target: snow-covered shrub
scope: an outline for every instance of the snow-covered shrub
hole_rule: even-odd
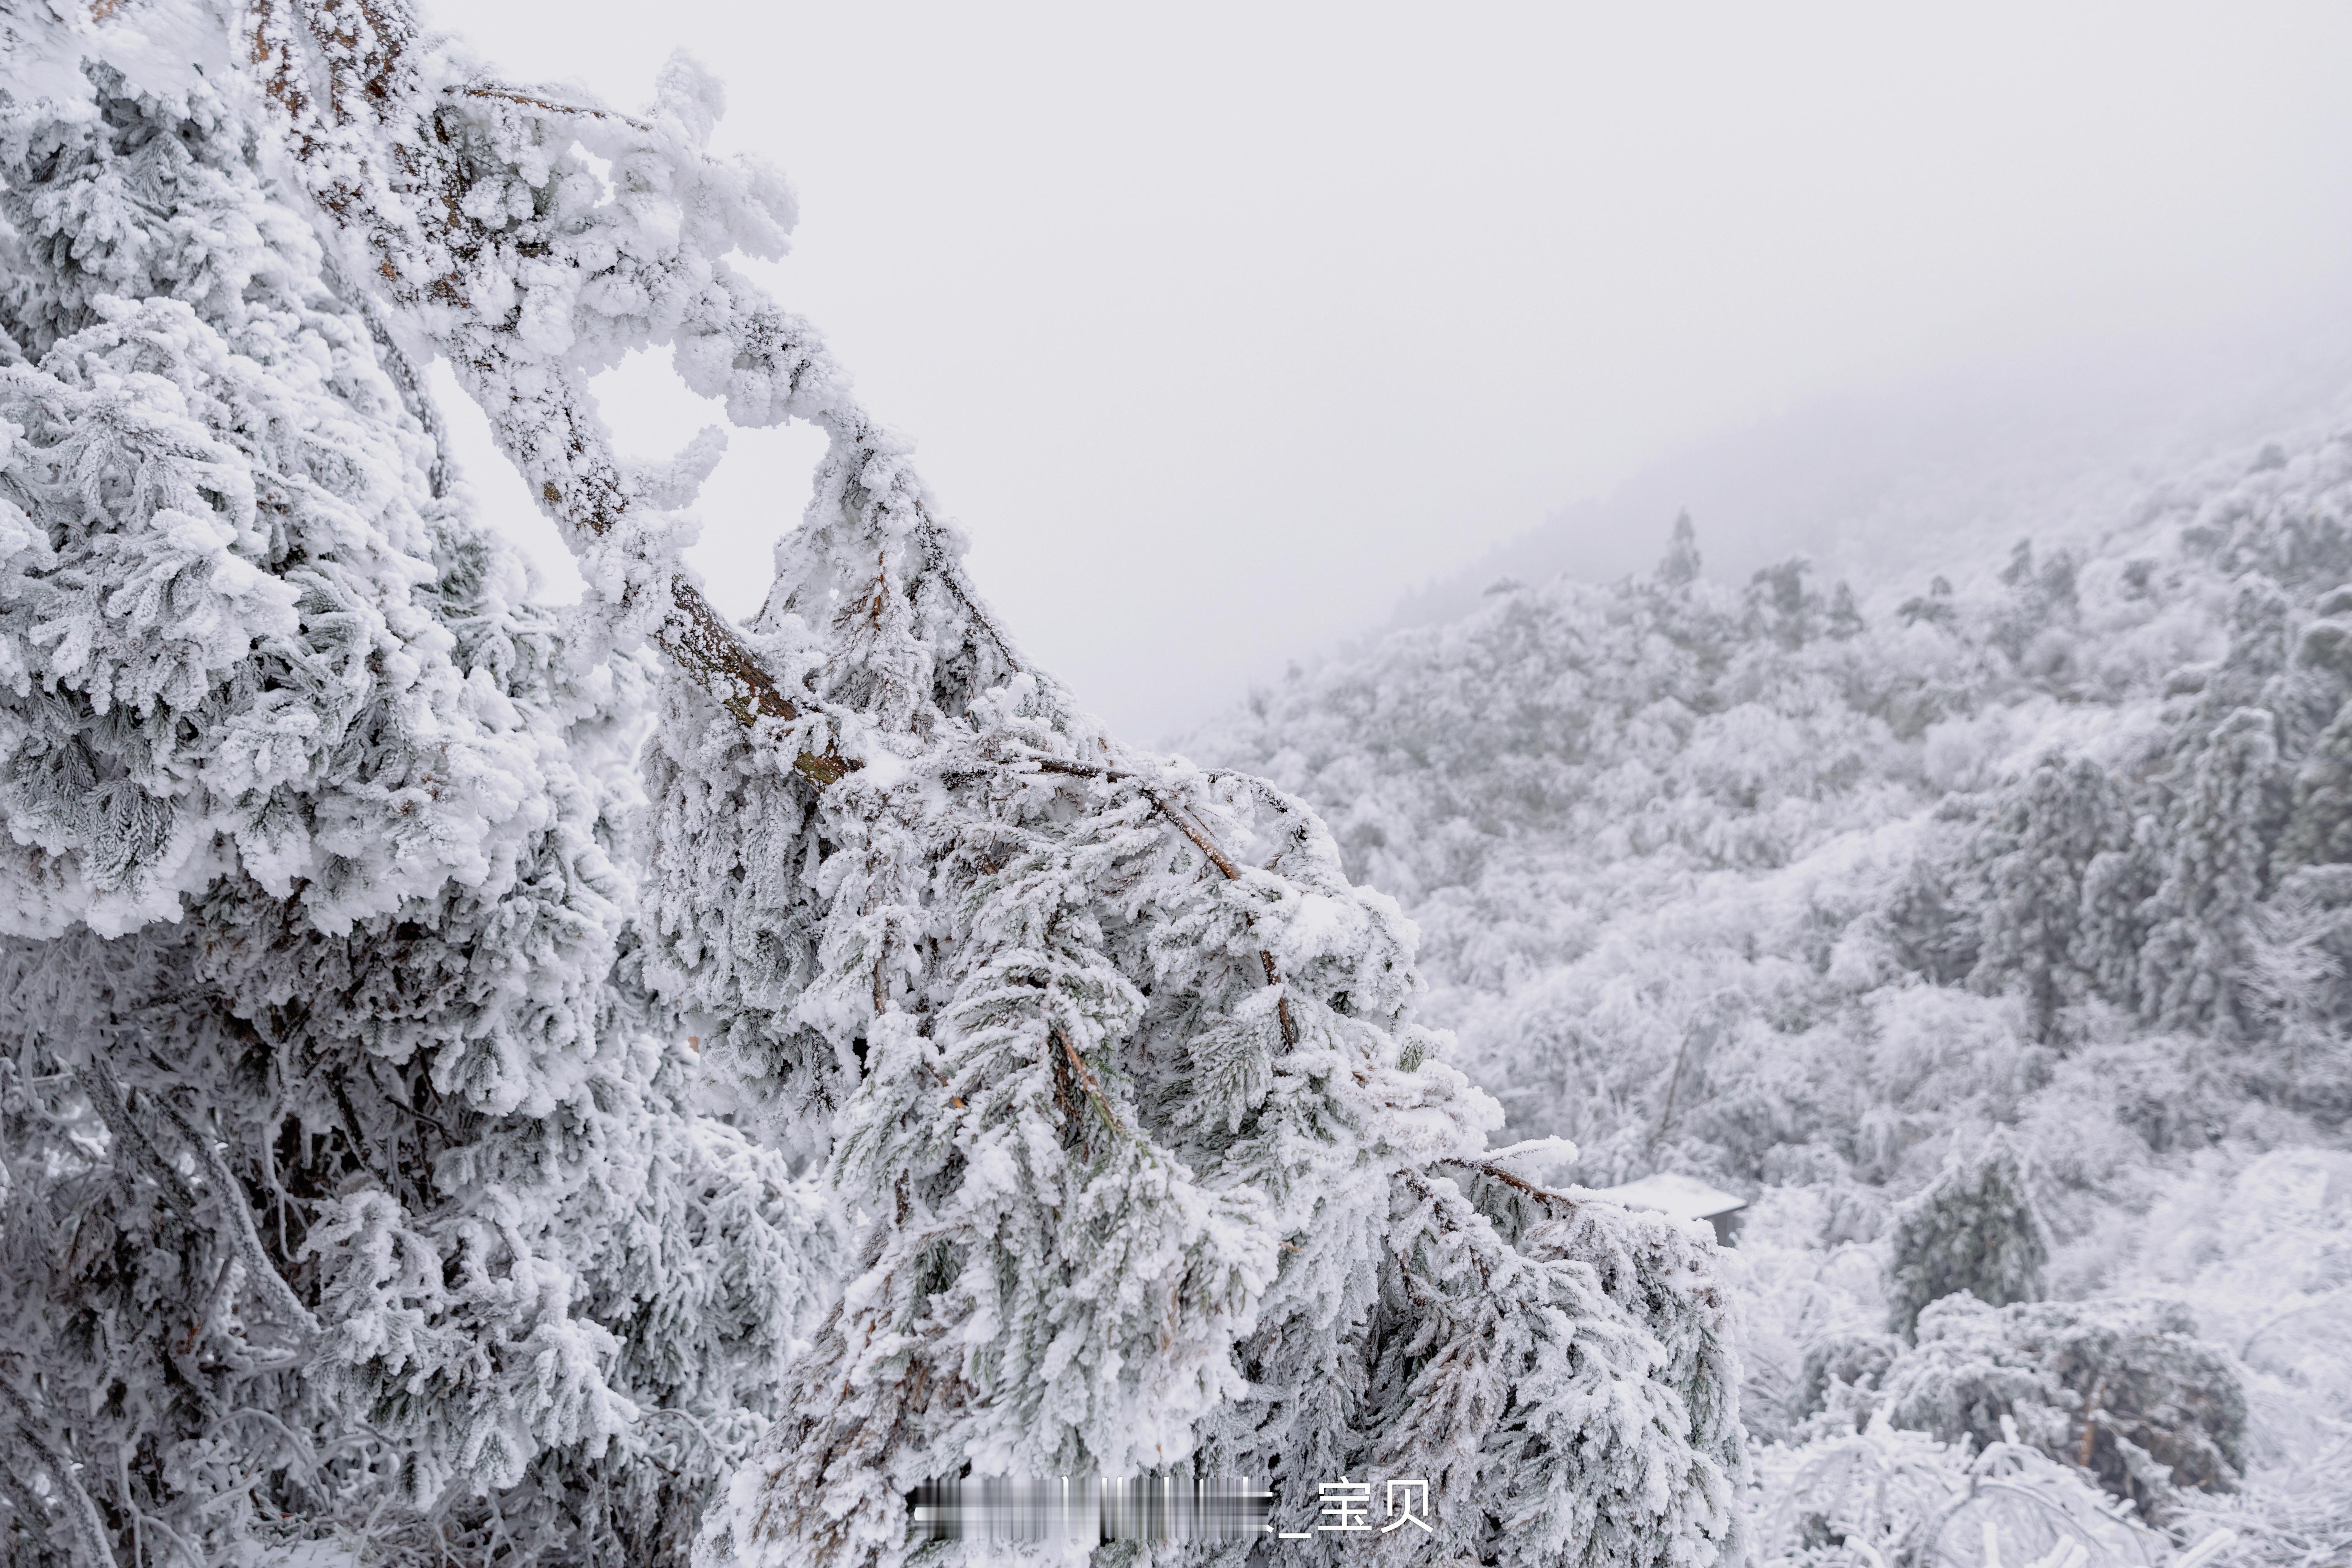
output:
[[[2180,1499],[2169,1525],[2175,1536],[2185,1541],[2197,1541],[2216,1531],[2230,1531],[2237,1539],[2217,1561],[2230,1568],[2324,1568],[2352,1554],[2352,1432],[2339,1431],[2329,1446],[2288,1483],[2261,1493],[2246,1490],[2228,1495],[2191,1494]]]
[[[2168,1544],[2087,1483],[2080,1472],[2024,1446],[2000,1439],[1980,1447],[1969,1440],[1944,1442],[1920,1432],[1895,1427],[1879,1416],[1858,1431],[1833,1431],[1797,1447],[1769,1446],[1759,1451],[1749,1526],[1759,1563],[1849,1568],[1927,1568],[1928,1564],[2012,1565],[2058,1560],[2069,1547],[2081,1547],[2087,1568],[2140,1568],[2162,1559]]]
[[[2247,1406],[2236,1372],[2223,1354],[2197,1338],[2195,1317],[2178,1302],[2158,1300],[2017,1303],[2001,1309],[1957,1294],[1931,1305],[1919,1318],[1917,1343],[1878,1375],[1878,1405],[1892,1423],[1954,1442],[1967,1436],[1982,1445],[2000,1437],[2008,1418],[2027,1443],[2095,1477],[2102,1488],[2156,1514],[2179,1489],[2230,1490],[2243,1471]]]
[[[1929,1529],[1967,1480],[1968,1451],[1915,1431],[1895,1431],[1880,1420],[1863,1430],[1813,1440],[1798,1447],[1770,1445],[1758,1454],[1751,1537],[1757,1562],[1768,1564],[1853,1564],[1876,1559],[1884,1564],[1917,1562]]]
[[[1804,1394],[1810,1363],[1820,1346],[1874,1333],[1885,1317],[1877,1250],[1843,1232],[1854,1220],[1842,1198],[1860,1189],[1832,1155],[1832,1172],[1818,1184],[1769,1185],[1748,1209],[1738,1244],[1723,1259],[1727,1282],[1739,1300],[1742,1320],[1743,1420],[1759,1440],[1788,1441],[1814,1407]],[[1819,1160],[1802,1160],[1805,1168],[1819,1169]]]
[[[2042,1294],[2051,1238],[2032,1197],[2023,1155],[2008,1131],[1997,1129],[1972,1158],[1955,1150],[1936,1179],[1894,1211],[1887,1281],[1891,1330],[1909,1338],[1924,1309],[1958,1292],[1996,1306],[2036,1300]]]
[[[1890,1333],[1864,1331],[1823,1337],[1807,1352],[1799,1381],[1791,1397],[1791,1415],[1799,1419],[1824,1414],[1832,1424],[1853,1427],[1864,1426],[1881,1403],[1877,1396],[1885,1376],[1907,1349],[1903,1340]]]

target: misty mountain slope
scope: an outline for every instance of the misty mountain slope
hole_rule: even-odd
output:
[[[1798,551],[1832,569],[1876,577],[1949,572],[2027,531],[2053,544],[2101,533],[2156,485],[2340,405],[2352,376],[2352,341],[2342,309],[2296,308],[2222,340],[2196,339],[2049,351],[2032,361],[1912,378],[1821,398],[1663,457],[1601,495],[1562,508],[1537,527],[1465,562],[1400,601],[1384,629],[1454,621],[1475,608],[1484,589],[1501,577],[1543,582],[1564,572],[1591,582],[1647,570],[1659,522],[1686,509],[1705,522],[1711,562],[1730,581]]]
[[[2306,1503],[2338,1496],[2352,1424],[2352,1161],[2336,1166],[2352,1100],[2352,433],[2320,426],[2180,472],[2065,545],[2024,541],[1946,579],[1849,587],[1787,562],[1737,587],[1706,579],[1686,525],[1654,574],[1605,584],[1504,585],[1455,623],[1408,629],[1253,699],[1191,742],[1194,756],[1265,773],[1327,814],[1351,874],[1395,894],[1420,926],[1433,1018],[1460,1032],[1463,1065],[1507,1107],[1512,1136],[1573,1139],[1576,1179],[1596,1184],[1679,1168],[1751,1196],[1748,1424],[1759,1436],[1819,1445],[1832,1416],[1811,1365],[1877,1341],[1904,1247],[1895,1219],[1998,1127],[2015,1136],[2049,1239],[2027,1299],[2113,1303],[2157,1290],[2189,1304],[2197,1332],[2137,1323],[2117,1343],[2210,1344],[2249,1415],[2235,1458],[2211,1459],[2210,1489],[2234,1486],[2254,1558],[2298,1562],[2295,1530],[2352,1531],[2352,1516]],[[2142,1443],[2099,1480],[2156,1519],[2204,1519],[2208,1486],[2129,1479],[2159,1464]],[[2079,1388],[2043,1447],[2067,1461],[2093,1452],[2098,1390]],[[1840,1431],[1903,1409],[1853,1394]],[[1941,1355],[1967,1325],[1930,1312]]]

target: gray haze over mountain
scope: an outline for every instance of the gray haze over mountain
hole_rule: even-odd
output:
[[[1995,374],[1946,374],[1828,398],[1724,434],[1663,458],[1608,494],[1566,505],[1541,524],[1401,597],[1384,625],[1391,627],[1442,622],[1467,612],[1496,582],[1567,576],[1595,583],[1649,569],[1662,552],[1675,516],[1692,514],[1710,575],[1738,581],[1768,563],[1805,552],[1826,573],[1853,575],[1857,589],[1917,590],[1906,578],[1986,559],[2018,537],[2079,538],[2115,526],[2147,489],[2210,458],[2343,410],[2352,388],[2352,311],[2302,313],[2220,338],[2127,346],[2095,355],[2049,356]]]

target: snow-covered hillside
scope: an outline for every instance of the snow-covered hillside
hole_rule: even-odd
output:
[[[1459,1033],[1465,1067],[1507,1107],[1509,1136],[1571,1138],[1587,1184],[1679,1169],[1749,1197],[1747,1422],[1755,1437],[1802,1446],[1759,1464],[1765,1549],[1797,1555],[1830,1539],[1771,1513],[1792,1495],[1830,1496],[1815,1468],[1876,1413],[1943,1439],[2001,1440],[1997,1414],[2020,1423],[2023,1442],[2175,1524],[2221,1510],[2249,1538],[2232,1550],[2290,1562],[2351,1530],[2347,1438],[2352,1432],[2352,431],[2319,425],[2154,484],[2086,532],[2079,521],[1944,578],[1849,586],[1791,559],[1738,584],[1708,580],[1688,520],[1676,523],[1654,573],[1606,584],[1500,583],[1463,619],[1405,630],[1252,699],[1184,747],[1200,760],[1263,773],[1328,816],[1350,873],[1396,895],[1421,927],[1433,1016]],[[2021,1211],[2047,1222],[2046,1258],[2004,1286],[1958,1271],[1938,1287],[2020,1303],[1977,1319],[1930,1307],[1912,1344],[1889,1336],[1889,1286],[1936,1246],[1903,1205],[1978,1204],[1989,1142],[2022,1151]],[[2216,1446],[2194,1464],[2143,1430],[2106,1456],[2125,1364],[2142,1368],[2167,1422]],[[1968,1395],[1963,1365],[1999,1365],[1998,1393]]]

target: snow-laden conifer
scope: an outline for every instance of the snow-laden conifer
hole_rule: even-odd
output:
[[[2223,719],[2181,764],[2186,773],[2170,828],[2163,879],[2150,902],[2151,925],[2139,964],[2143,1010],[2162,1027],[2211,1029],[2231,1037],[2243,1031],[2241,998],[2255,909],[2264,891],[2282,792],[2275,716],[2264,708],[2238,708]]]
[[[2049,1233],[2032,1195],[2023,1153],[2006,1129],[1996,1129],[1972,1157],[1955,1151],[1933,1183],[1895,1210],[1886,1285],[1893,1331],[1910,1337],[1925,1307],[1949,1295],[1962,1292],[1996,1306],[2041,1298],[2050,1250]]]
[[[1658,583],[1667,588],[1682,587],[1699,579],[1703,569],[1703,558],[1696,539],[1696,531],[1688,511],[1678,512],[1674,523],[1667,552],[1661,560],[1654,574]]]
[[[404,391],[415,383],[257,161],[257,125],[236,95],[225,12],[155,5],[36,38],[68,68],[6,75],[0,196],[8,226],[0,378],[0,1025],[6,1206],[0,1243],[0,1426],[11,1540],[23,1562],[223,1562],[289,1540],[362,1542],[376,1559],[644,1560],[679,1551],[711,1481],[761,1428],[802,1310],[825,1276],[821,1207],[775,1155],[689,1110],[691,1058],[634,978],[631,749],[645,710],[646,671],[524,603],[520,563],[479,524]]]
[[[2295,771],[2287,821],[2274,856],[2273,875],[2281,877],[2305,865],[2336,865],[2352,861],[2352,704],[2347,704],[2320,734]]]
[[[2024,1000],[2028,1033],[2045,1043],[2052,1038],[2060,1013],[2088,996],[2096,977],[2096,958],[2084,949],[2084,877],[2097,855],[2120,847],[2127,828],[2116,785],[2105,770],[2088,758],[2067,759],[2055,753],[2042,758],[2021,782],[2005,791],[1979,831],[1976,850],[1984,887],[1979,919],[1979,955],[1970,981],[1990,989],[2014,988]]]
[[[716,86],[676,64],[642,116],[499,80],[395,5],[260,0],[212,63],[243,72],[257,163],[302,202],[327,250],[290,237],[299,287],[340,293],[329,313],[371,372],[372,407],[404,437],[401,496],[439,487],[413,360],[443,354],[535,493],[579,547],[592,605],[535,665],[458,666],[457,714],[499,738],[548,712],[534,760],[557,768],[575,731],[622,739],[626,707],[572,696],[636,679],[622,649],[641,636],[667,657],[646,946],[632,945],[615,825],[588,831],[605,859],[568,881],[500,846],[606,801],[585,784],[546,808],[494,790],[498,766],[450,777],[421,763],[374,832],[302,840],[270,817],[257,898],[313,973],[340,973],[299,937],[312,898],[348,921],[326,934],[375,942],[335,1001],[338,1049],[415,1064],[400,1105],[455,1132],[430,1168],[452,1190],[446,1237],[418,1195],[357,1184],[321,1200],[290,1289],[330,1350],[286,1394],[314,1401],[314,1426],[362,1406],[389,1435],[403,1501],[481,1497],[444,1517],[523,1557],[573,1554],[624,1521],[639,1556],[670,1551],[697,1479],[771,1408],[780,1418],[703,1531],[710,1560],[895,1561],[906,1549],[903,1489],[927,1476],[1135,1469],[1203,1457],[1301,1491],[1406,1431],[1416,1464],[1493,1439],[1495,1453],[1449,1471],[1448,1528],[1509,1562],[1549,1549],[1496,1531],[1542,1499],[1574,1498],[1613,1563],[1695,1562],[1733,1548],[1739,1450],[1733,1385],[1702,1248],[1644,1243],[1605,1205],[1547,1241],[1505,1242],[1466,1194],[1496,1112],[1413,1020],[1412,931],[1388,900],[1349,886],[1321,821],[1265,784],[1118,746],[994,626],[961,569],[961,541],[810,331],[729,268],[727,252],[778,248],[791,194],[765,170],[707,157]],[[667,1004],[688,1006],[782,1149],[817,1155],[850,1220],[851,1278],[780,1392],[771,1378],[809,1250],[769,1155],[655,1199],[644,1247],[598,1274],[568,1252],[614,1161],[574,1128],[618,1095],[587,1065],[612,1049],[683,1068],[641,1042],[639,965]],[[808,418],[832,438],[808,517],[780,551],[777,589],[749,632],[720,621],[677,566],[674,519],[709,443],[661,471],[623,464],[597,416],[586,378],[633,348],[658,345],[740,425]],[[1437,1372],[1499,1346],[1518,1439],[1493,1434]],[[167,835],[127,882],[90,851],[92,885],[154,900],[210,888]],[[415,972],[494,951],[557,965],[561,984],[470,965],[491,1000]],[[508,888],[598,894],[594,917],[502,925]],[[549,1003],[561,1025],[478,1029],[449,1007]],[[314,789],[380,780],[338,731]],[[82,29],[156,69],[139,14]],[[1474,1273],[1524,1284],[1467,1312],[1439,1309]],[[440,861],[411,870],[394,850],[416,814]],[[313,994],[284,985],[267,996],[325,1039]],[[634,1467],[671,1430],[665,1484]],[[621,1119],[651,1139],[676,1097]],[[706,1145],[734,1150],[730,1131],[679,1118]],[[348,1120],[364,1164],[372,1106]],[[442,721],[458,766],[472,730]],[[542,698],[502,673],[545,669]]]

